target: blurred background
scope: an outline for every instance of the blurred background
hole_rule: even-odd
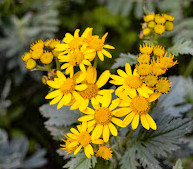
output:
[[[140,42],[139,35],[143,21],[144,11],[151,11],[157,13],[166,13],[174,15],[175,19],[174,23],[175,27],[173,31],[165,35],[163,42],[165,47],[171,47],[177,42],[179,42],[179,50],[184,50],[184,54],[178,57],[178,65],[168,71],[168,75],[181,75],[187,77],[193,77],[193,46],[192,42],[193,38],[193,0],[0,0],[0,129],[0,168],[10,169],[25,168],[60,169],[64,164],[63,159],[57,154],[56,150],[60,147],[60,143],[53,140],[49,133],[44,126],[45,119],[40,114],[38,108],[42,105],[47,102],[44,98],[48,90],[48,88],[42,84],[41,80],[42,74],[36,71],[31,72],[25,68],[25,65],[21,58],[24,52],[28,51],[31,43],[40,39],[45,40],[51,38],[56,38],[61,40],[67,32],[73,33],[75,29],[79,28],[83,32],[86,27],[93,27],[93,34],[97,34],[101,37],[107,32],[109,33],[106,41],[111,45],[115,46],[115,50],[111,51],[114,59],[105,58],[105,61],[99,63],[99,70],[102,71],[106,69],[110,69],[116,58],[122,53],[131,53],[137,55]],[[193,156],[188,155],[183,161],[184,167],[188,169],[193,160]],[[193,103],[193,92],[187,97],[187,102]],[[183,44],[183,39],[188,40],[188,44]],[[193,111],[189,111],[189,116],[193,116]],[[111,70],[112,74],[116,70]]]

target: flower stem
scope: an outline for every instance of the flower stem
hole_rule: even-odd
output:
[[[58,70],[62,70],[60,68],[60,63],[58,59],[59,58],[55,58],[56,65],[56,69]]]
[[[115,138],[117,142],[118,149],[121,150],[121,143],[120,138],[121,137],[117,136]]]
[[[93,67],[97,68],[98,60],[98,56],[96,56],[94,60],[94,64]]]
[[[126,138],[124,140],[122,144],[123,148],[125,146],[127,142],[131,137],[136,130],[131,130],[128,134]]]
[[[37,69],[43,71],[47,71],[49,70],[45,67],[37,65],[36,68]]]

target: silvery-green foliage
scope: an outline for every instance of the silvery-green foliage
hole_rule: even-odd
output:
[[[115,59],[115,63],[112,65],[111,69],[115,69],[119,67],[124,67],[126,63],[129,63],[131,66],[137,63],[137,57],[134,55],[129,53],[127,54],[121,53],[119,57],[120,58]]]
[[[180,39],[182,40],[176,41],[176,43],[166,51],[168,51],[168,53],[171,53],[175,55],[176,56],[178,56],[180,54],[189,54],[193,55],[193,42],[190,40],[186,40]]]
[[[97,160],[95,156],[93,156],[90,158],[88,158],[86,157],[84,152],[79,152],[76,156],[71,158],[67,163],[67,164],[64,165],[63,168],[74,169],[87,169],[94,168],[97,162]]]
[[[169,76],[169,81],[172,82],[171,88],[169,92],[167,94],[161,95],[159,99],[158,100],[158,104],[156,108],[158,109],[160,108],[164,108],[163,113],[169,114],[175,117],[178,117],[182,115],[182,113],[184,113],[188,111],[192,108],[192,104],[188,104],[186,98],[188,94],[185,84],[188,84],[188,79],[187,79],[182,76],[171,76],[170,78]]]
[[[175,169],[183,169],[182,162],[180,159],[178,159],[174,167],[172,168]]]
[[[9,78],[5,83],[5,84],[1,92],[0,97],[0,114],[6,114],[7,110],[7,108],[11,105],[11,101],[7,99],[8,96],[10,92],[11,86],[11,81]]]
[[[45,165],[47,161],[44,157],[46,153],[47,152],[43,149],[40,149],[32,155],[31,156],[26,158],[27,153],[29,146],[29,142],[27,138],[23,136],[21,137],[16,137],[14,138],[9,142],[7,133],[4,130],[0,129],[0,165],[2,169],[22,169],[36,168],[41,167]]]
[[[70,110],[70,107],[66,106],[64,106],[61,108],[57,110],[57,105],[44,104],[46,105],[42,105],[39,109],[41,113],[44,117],[48,118],[48,120],[44,123],[46,128],[47,128],[56,139],[61,139],[66,132],[69,131],[68,125],[69,126],[73,124],[78,122],[78,118],[81,116],[81,112],[78,110]]]

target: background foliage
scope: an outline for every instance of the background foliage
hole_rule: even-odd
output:
[[[165,47],[169,47],[168,51],[178,55],[178,60],[179,64],[170,70],[166,75],[182,75],[179,77],[171,77],[174,86],[172,91],[167,95],[162,96],[158,102],[158,111],[154,113],[156,118],[161,120],[157,123],[164,129],[159,133],[156,132],[152,133],[139,128],[140,139],[136,141],[135,134],[131,141],[134,140],[135,144],[132,148],[127,150],[120,161],[119,167],[123,169],[130,165],[130,167],[135,169],[137,165],[141,164],[150,168],[151,165],[172,168],[177,169],[186,168],[190,168],[193,158],[192,152],[187,147],[187,142],[190,142],[189,147],[193,148],[193,138],[192,133],[180,140],[180,144],[176,143],[176,139],[180,138],[191,129],[189,127],[191,122],[187,118],[192,119],[193,113],[191,106],[193,102],[193,83],[192,79],[193,73],[193,21],[192,0],[159,0],[142,0],[138,1],[134,0],[94,0],[90,1],[82,0],[29,0],[25,1],[21,0],[0,0],[0,119],[1,137],[0,146],[5,143],[8,148],[12,143],[6,138],[22,138],[23,142],[27,145],[23,154],[20,154],[13,160],[26,162],[25,160],[37,151],[40,153],[38,157],[41,165],[45,164],[44,156],[47,158],[47,164],[43,168],[61,168],[64,164],[63,158],[56,153],[56,149],[66,159],[65,153],[59,149],[60,141],[53,140],[60,140],[70,125],[74,123],[80,115],[79,112],[74,113],[71,121],[65,121],[65,116],[58,111],[53,114],[54,106],[50,108],[48,105],[43,105],[45,103],[44,97],[48,89],[41,84],[41,74],[35,71],[31,72],[26,70],[21,59],[22,54],[29,49],[29,45],[36,40],[40,39],[55,38],[62,39],[66,32],[72,33],[77,27],[82,30],[88,26],[94,28],[94,33],[102,36],[107,30],[109,33],[107,41],[117,49],[112,52],[113,56],[112,60],[106,58],[104,63],[99,62],[99,71],[110,68],[113,74],[116,68],[123,66],[126,61],[132,64],[136,62],[135,56],[137,55],[140,41],[138,37],[143,19],[144,12],[153,11],[157,13],[169,13],[175,16],[175,30],[163,36],[161,40]],[[76,158],[73,157],[64,167],[72,167],[77,164],[76,168],[81,168],[81,165],[91,167],[100,168],[102,163],[93,158],[88,161],[83,154],[79,154]],[[159,150],[162,154],[157,153],[159,146],[156,140],[161,138],[168,140],[163,150]],[[137,152],[134,158],[127,160],[129,164],[122,163],[129,154],[133,154]],[[171,125],[172,129],[169,133],[166,126],[162,125],[163,119]],[[153,145],[151,149],[144,148],[140,141]],[[45,155],[45,151],[41,151],[39,147],[45,147],[47,154]],[[10,154],[7,148],[7,158],[11,160]],[[172,148],[173,157],[167,156],[171,153],[169,148]],[[182,158],[182,163],[179,159],[174,167],[174,163],[178,158]],[[179,136],[176,132],[176,128],[180,129]],[[38,107],[42,105],[40,111],[43,116],[40,115]],[[123,138],[125,133],[124,129],[121,133]],[[141,158],[145,152],[147,158]],[[162,118],[159,117],[161,112],[164,112]],[[183,146],[183,151],[177,149]],[[14,149],[13,153],[18,151],[23,152]],[[68,112],[67,107],[64,111]],[[1,154],[0,157],[6,157]],[[172,97],[176,99],[169,99]]]

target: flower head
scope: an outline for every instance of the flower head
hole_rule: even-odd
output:
[[[151,54],[153,50],[153,45],[152,47],[149,43],[149,46],[146,42],[145,44],[142,45],[144,46],[140,45],[140,51],[141,53],[150,55]]]
[[[146,54],[141,54],[141,52],[137,58],[137,60],[140,64],[145,63],[149,63],[150,61],[150,55]]]
[[[32,70],[30,69],[34,69],[35,68],[37,64],[35,60],[33,59],[28,59],[25,63],[26,68]]]
[[[53,58],[53,54],[51,52],[45,51],[41,57],[40,56],[40,61],[44,64],[50,64],[52,62]]]
[[[153,21],[155,17],[155,14],[153,13],[151,14],[147,14],[149,15],[144,16],[144,21],[147,22]]]
[[[24,53],[24,55],[22,56],[22,60],[25,62],[31,58],[32,56],[30,52],[28,52]]]
[[[165,52],[165,51],[164,47],[163,47],[159,45],[158,45],[154,47],[153,52],[155,56],[163,56]]]
[[[111,148],[108,148],[106,144],[106,146],[101,145],[103,146],[99,146],[99,150],[96,151],[96,155],[97,157],[101,157],[106,160],[109,160],[109,158],[112,158],[112,153]]]
[[[166,79],[168,78],[162,79],[164,78],[160,79],[156,85],[156,88],[158,92],[163,93],[168,93],[170,89],[172,82],[168,82],[170,81]]]
[[[160,14],[156,14],[155,17],[155,22],[158,24],[163,24],[167,21],[166,20],[163,16],[160,16]]]
[[[172,31],[174,29],[174,25],[173,22],[167,21],[165,25],[166,32],[167,31]]]
[[[31,44],[30,48],[32,49],[30,50],[43,49],[44,47],[44,42],[41,40],[40,40],[36,41],[36,42]]]
[[[155,25],[154,28],[155,33],[160,34],[160,35],[164,33],[165,31],[165,25]]]
[[[167,14],[162,14],[162,16],[168,21],[172,21],[170,22],[174,21],[175,17],[171,15]]]

